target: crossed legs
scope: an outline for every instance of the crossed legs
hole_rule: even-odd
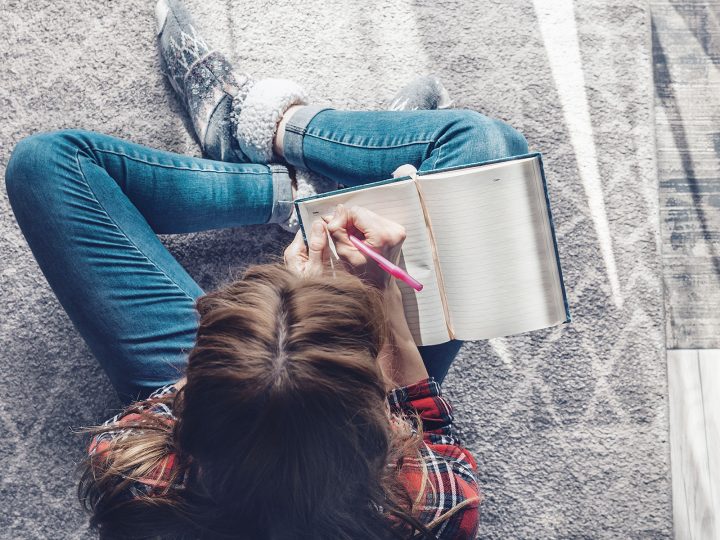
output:
[[[286,164],[211,160],[170,153],[91,131],[64,130],[28,136],[15,146],[5,174],[8,197],[21,230],[46,279],[74,325],[104,369],[125,404],[183,376],[187,353],[193,345],[198,320],[193,304],[204,292],[159,240],[156,234],[175,234],[254,224],[278,223],[287,218],[294,198]],[[344,111],[320,106],[300,105],[281,124],[279,154],[289,166],[352,186],[388,178],[397,167],[408,162],[423,171],[527,153],[525,137],[508,125],[470,110]],[[444,344],[419,348],[430,375],[442,382],[462,342],[452,341]]]

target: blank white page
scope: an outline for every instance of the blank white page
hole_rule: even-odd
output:
[[[416,188],[412,180],[399,181],[310,200],[300,203],[300,218],[304,227],[309,228],[315,218],[333,213],[337,204],[341,203],[347,207],[355,205],[365,207],[382,216],[403,225],[406,230],[406,238],[403,244],[399,266],[423,285],[422,291],[417,291],[401,280],[396,280],[402,293],[405,313],[410,330],[417,345],[431,345],[449,341],[449,336],[437,280],[429,236]]]
[[[451,322],[458,339],[468,340],[489,339],[552,326],[565,320],[565,311],[538,159],[534,157],[467,169],[418,176],[432,225],[444,281]]]

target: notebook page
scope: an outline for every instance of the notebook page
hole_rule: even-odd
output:
[[[467,169],[420,176],[421,187],[433,228],[452,323],[458,339],[475,340],[511,335],[554,325],[565,320],[565,315],[550,228],[537,158],[528,158]]]
[[[332,213],[337,204],[341,203],[348,207],[354,205],[363,206],[384,217],[403,225],[407,231],[398,265],[423,284],[423,289],[418,292],[401,280],[397,280],[402,296],[405,314],[410,330],[417,345],[431,345],[449,341],[442,303],[437,281],[429,237],[415,185],[411,180],[403,180],[378,186],[356,190],[311,200],[300,203],[300,218],[304,227],[309,227],[313,220],[320,216]]]

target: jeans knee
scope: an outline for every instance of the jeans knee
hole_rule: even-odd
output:
[[[459,120],[463,129],[467,131],[473,147],[478,154],[475,161],[483,161],[497,159],[528,153],[528,144],[524,135],[504,121],[488,117],[476,111],[464,110]]]
[[[34,193],[41,196],[45,189],[44,183],[52,180],[53,176],[52,172],[60,163],[64,156],[72,155],[67,150],[77,144],[78,137],[82,134],[82,130],[69,130],[63,130],[33,134],[22,139],[16,144],[12,152],[5,171],[5,180],[6,190],[11,204],[15,204],[20,200]]]
[[[17,213],[17,203],[31,191],[35,182],[43,177],[42,171],[48,144],[48,137],[46,133],[41,133],[28,136],[20,140],[13,149],[5,171],[5,183],[9,201]]]

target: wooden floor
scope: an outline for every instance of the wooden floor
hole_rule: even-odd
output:
[[[665,296],[667,345],[669,349],[720,349],[720,20],[720,2],[667,1],[651,3],[655,86],[655,114],[660,213],[663,240],[662,255]]]
[[[720,540],[720,2],[685,0],[651,0],[652,41],[654,65],[657,156],[660,193],[660,216],[663,242],[662,246],[669,401],[674,533],[676,539]]]
[[[673,486],[673,506],[675,537],[685,539],[720,539],[720,350],[668,350],[668,363],[671,459]]]

